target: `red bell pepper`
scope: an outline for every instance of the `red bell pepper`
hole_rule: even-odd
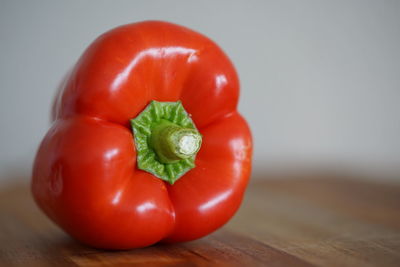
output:
[[[51,219],[74,238],[94,247],[110,249],[125,249],[148,246],[157,242],[175,242],[193,240],[204,236],[219,228],[231,218],[239,207],[250,175],[252,148],[251,134],[246,122],[236,110],[239,91],[238,77],[231,62],[216,44],[204,36],[189,29],[166,22],[149,21],[118,27],[102,35],[89,46],[77,63],[55,101],[53,112],[54,121],[38,150],[33,168],[32,191],[37,204]]]

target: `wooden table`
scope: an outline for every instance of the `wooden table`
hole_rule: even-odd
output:
[[[8,186],[0,190],[0,266],[170,266],[245,266],[400,266],[400,185],[385,183],[315,176],[302,179],[271,179],[267,180],[253,179],[241,209],[231,222],[222,229],[201,240],[174,245],[158,245],[147,248],[128,251],[114,252],[96,250],[82,245],[67,236],[47,219],[35,206],[26,185],[16,185]]]

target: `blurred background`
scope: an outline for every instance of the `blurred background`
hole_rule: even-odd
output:
[[[119,25],[144,20],[165,20],[186,26],[204,34],[218,43],[234,62],[241,80],[241,96],[239,108],[251,125],[255,141],[254,164],[254,177],[261,179],[267,173],[295,172],[301,170],[329,170],[359,174],[363,177],[386,179],[400,178],[400,1],[394,1],[164,1],[28,1],[0,0],[0,186],[14,179],[28,180],[34,155],[39,143],[49,127],[49,110],[58,84],[88,45],[100,34]]]

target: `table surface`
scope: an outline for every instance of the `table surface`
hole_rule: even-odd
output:
[[[35,206],[26,185],[10,185],[0,190],[0,266],[199,266],[230,265],[270,266],[400,266],[400,184],[394,184],[314,175],[297,179],[292,178],[282,179],[253,180],[249,187],[243,205],[233,220],[220,230],[205,238],[195,241],[173,245],[157,245],[147,248],[128,251],[112,252],[93,249],[80,244],[69,237],[48,220]]]

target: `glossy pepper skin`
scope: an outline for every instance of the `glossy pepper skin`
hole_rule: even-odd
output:
[[[77,240],[94,247],[109,249],[128,249],[148,246],[158,242],[169,243],[192,240],[205,236],[225,224],[234,214],[241,203],[251,170],[252,141],[249,127],[237,110],[239,88],[238,77],[230,61],[218,46],[206,37],[189,29],[170,23],[155,21],[148,21],[121,26],[103,34],[90,45],[81,57],[67,79],[54,104],[52,125],[39,147],[33,167],[32,190],[34,198],[41,209],[58,225]],[[172,185],[148,173],[138,169],[136,165],[136,152],[129,120],[136,117],[152,101],[181,101],[203,137],[202,146],[196,157],[196,166]]]

